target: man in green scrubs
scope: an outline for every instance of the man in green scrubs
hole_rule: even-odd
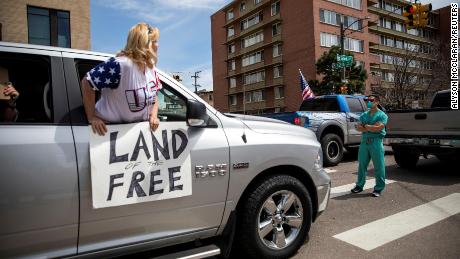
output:
[[[358,178],[355,187],[350,191],[353,193],[357,193],[362,192],[365,184],[367,172],[367,168],[371,159],[373,163],[376,182],[372,195],[375,197],[379,197],[385,186],[385,167],[384,154],[383,139],[386,134],[385,127],[388,117],[385,113],[378,108],[379,101],[379,97],[375,95],[372,95],[365,99],[365,100],[369,109],[360,116],[360,124],[356,127],[358,131],[362,132],[362,136],[358,156],[359,167],[358,168]]]

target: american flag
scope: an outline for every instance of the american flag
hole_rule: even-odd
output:
[[[300,69],[299,68],[300,78],[300,83],[302,99],[305,100],[312,98],[316,97],[315,96],[313,92],[309,86],[308,83],[302,73]]]

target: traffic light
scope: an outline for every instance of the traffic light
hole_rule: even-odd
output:
[[[408,30],[412,28],[413,27],[417,27],[418,25],[418,9],[419,9],[417,4],[411,4],[413,5],[408,5],[404,7],[403,12],[403,16],[407,17],[406,18],[405,23]]]
[[[432,5],[430,4],[423,5],[419,4],[418,5],[418,10],[417,8],[418,14],[418,23],[420,27],[426,27],[428,24],[428,19],[429,13],[432,9]]]

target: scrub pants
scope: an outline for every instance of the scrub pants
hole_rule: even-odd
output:
[[[364,136],[360,144],[358,156],[359,167],[358,168],[358,177],[356,185],[360,188],[363,189],[366,180],[367,170],[371,158],[374,166],[374,173],[376,181],[376,184],[374,188],[375,191],[382,191],[385,186],[385,170],[384,153],[383,140],[380,138],[364,138]]]

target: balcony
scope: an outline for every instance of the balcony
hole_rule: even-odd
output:
[[[260,102],[256,102],[246,103],[245,108],[247,110],[257,110],[266,108],[266,102],[264,101],[258,101]]]
[[[254,33],[264,27],[276,22],[281,21],[280,13],[276,15],[272,16],[267,19],[262,21],[257,24],[250,27],[240,32],[240,33],[237,37],[236,35],[231,38],[226,40],[226,43],[228,43],[232,41],[235,41],[251,34]]]
[[[253,1],[247,1],[246,4],[246,9],[244,12],[240,13],[240,16],[239,17],[235,17],[231,20],[230,20],[223,26],[226,27],[227,27],[233,24],[234,23],[238,22],[253,15],[259,11],[263,10],[266,6],[271,4],[271,1],[266,0],[256,5],[255,6]]]
[[[405,21],[405,17],[402,15],[391,12],[387,10],[378,8],[379,7],[372,6],[368,6],[368,12],[379,15],[379,16],[384,17],[390,17],[400,22],[404,22]]]
[[[251,71],[257,70],[263,68],[265,65],[265,61],[263,61],[250,65],[246,66],[241,68],[241,73],[245,73]]]
[[[370,6],[378,4],[378,0],[367,0],[367,6],[370,7]]]
[[[428,75],[432,75],[432,71],[430,70],[421,69],[417,68],[408,68],[407,74],[408,73],[417,74]],[[379,68],[380,70],[393,71],[395,70],[393,65],[391,64],[380,63]]]
[[[283,77],[277,77],[279,78],[275,78],[274,77],[272,86],[276,86],[283,85],[284,83]]]
[[[404,55],[406,52],[406,50],[392,47],[390,47],[383,45],[373,45],[371,46],[370,47],[370,51],[371,50],[378,53],[384,53],[395,54]],[[430,60],[435,61],[436,61],[436,58],[427,54],[422,53],[418,53],[417,56],[421,58]]]
[[[277,99],[275,99],[274,104],[275,107],[285,107],[284,96],[283,98]]]
[[[379,26],[371,26],[370,28],[369,26],[369,31],[381,35],[386,35],[400,38],[405,40],[414,41],[420,43],[428,44],[432,43],[428,39],[402,32],[396,31]]]
[[[282,42],[281,40],[281,36],[279,34],[279,38],[278,36],[273,37],[272,41],[265,44],[263,44],[263,42],[255,44],[255,45],[245,48],[242,49],[238,55],[234,55],[230,58],[227,59],[236,58],[237,58],[249,53],[263,49],[264,49],[269,46],[273,45],[277,43]]]

